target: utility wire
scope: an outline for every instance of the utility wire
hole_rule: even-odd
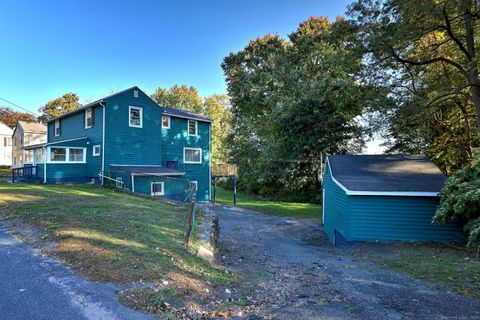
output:
[[[0,100],[4,101],[18,108],[37,117],[40,115],[35,113],[29,110],[18,105],[10,101],[0,97]]]

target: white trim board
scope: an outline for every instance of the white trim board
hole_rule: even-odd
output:
[[[327,165],[329,169],[331,179],[348,195],[351,196],[395,196],[418,197],[437,197],[439,192],[421,192],[399,191],[357,191],[349,190],[333,177],[332,170],[327,156]]]

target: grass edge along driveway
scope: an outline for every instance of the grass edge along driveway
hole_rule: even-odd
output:
[[[289,202],[269,201],[240,192],[237,191],[237,206],[244,208],[271,215],[295,218],[303,218],[322,219],[322,208],[321,206],[308,203],[297,203]],[[216,198],[216,202],[224,205],[233,206],[233,191],[224,188],[220,186],[217,186]]]

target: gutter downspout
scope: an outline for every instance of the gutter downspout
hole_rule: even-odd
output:
[[[102,158],[101,169],[102,173],[101,180],[101,184],[103,187],[104,183],[104,179],[103,177],[105,173],[104,171],[105,169],[105,121],[105,113],[106,115],[105,109],[105,105],[103,101],[100,101],[99,104],[100,105],[103,107],[102,126]]]
[[[48,159],[47,154],[47,147],[45,146],[43,147],[44,151],[44,155],[45,157],[43,161],[44,163],[44,179],[43,183],[46,184],[47,180],[47,157]]]
[[[132,188],[132,193],[136,192],[135,191],[134,179],[134,175],[132,172],[131,177],[131,182],[132,186],[131,190]]]

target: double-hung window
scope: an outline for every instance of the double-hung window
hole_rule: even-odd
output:
[[[159,196],[164,195],[164,182],[151,182],[151,196]]]
[[[66,153],[67,149],[62,147],[62,148],[57,147],[54,147],[50,148],[50,161],[55,162],[66,162]]]
[[[162,115],[162,128],[166,128],[169,129],[170,127],[170,116]]]
[[[92,128],[93,124],[93,111],[90,107],[90,109],[85,110],[85,117],[84,121],[85,125],[85,129],[90,128]]]
[[[198,132],[198,128],[197,121],[192,120],[188,120],[188,135],[191,136],[197,136]]]
[[[48,161],[52,163],[85,163],[86,157],[85,148],[77,147],[49,147],[49,154]]]
[[[184,163],[191,164],[200,164],[202,163],[202,159],[201,157],[202,153],[202,149],[200,148],[184,148]]]
[[[55,120],[54,128],[55,130],[55,137],[60,136],[61,133],[60,120]]]
[[[130,106],[129,109],[129,126],[131,127],[142,128],[143,124],[143,112],[142,108]]]
[[[101,152],[101,146],[99,145],[95,145],[94,144],[93,149],[92,155],[95,156],[99,156]]]

